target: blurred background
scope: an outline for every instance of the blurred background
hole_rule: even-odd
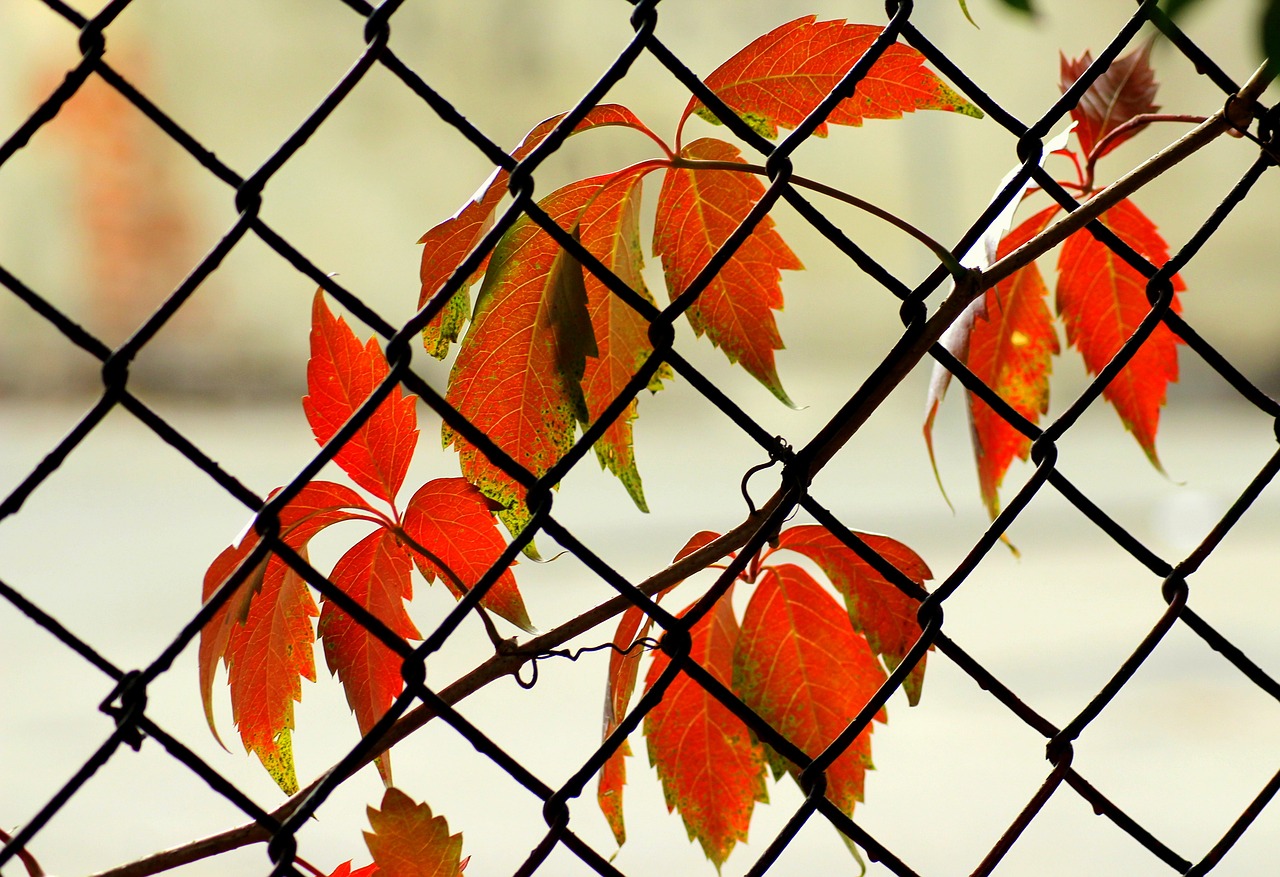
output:
[[[237,220],[233,193],[103,82],[94,78],[0,170],[0,266],[112,347],[126,341]],[[125,411],[114,410],[0,530],[0,576],[125,670],[148,665],[196,610],[206,565],[243,527],[250,513]],[[262,217],[271,228],[395,325],[418,306],[419,236],[462,206],[494,169],[481,153],[378,65],[266,187]],[[107,61],[241,177],[255,172],[306,118],[363,51],[362,18],[335,0],[134,0],[108,29]],[[313,282],[252,235],[241,242],[138,356],[128,386],[184,435],[260,495],[294,477],[316,450],[301,409]],[[1054,493],[1043,492],[1008,534],[1022,556],[996,549],[947,605],[947,633],[1051,721],[1064,725],[1089,701],[1165,610],[1158,580]],[[1077,746],[1076,768],[1165,843],[1193,861],[1206,853],[1277,770],[1278,705],[1184,628],[1177,627]],[[921,875],[970,873],[1048,775],[1042,741],[945,658],[933,657],[920,707],[892,700],[858,821]],[[535,123],[574,106],[631,39],[628,3],[579,0],[409,2],[393,17],[391,48],[493,141],[512,149]],[[1061,443],[1060,468],[1100,506],[1170,563],[1192,551],[1276,450],[1273,423],[1185,350],[1158,441],[1166,476],[1151,466],[1110,409],[1096,404]],[[640,515],[613,479],[582,465],[562,485],[555,513],[587,544],[633,581],[654,573],[699,529],[728,529],[742,520],[741,473],[763,460],[759,447],[679,380],[641,404],[635,444],[652,515]],[[901,331],[897,302],[783,204],[771,216],[807,270],[785,275],[779,375],[799,410],[789,410],[685,326],[678,348],[767,430],[802,445],[878,363]],[[929,368],[920,367],[822,475],[813,492],[851,527],[890,534],[915,548],[944,580],[985,530],[961,399],[949,399],[934,431],[951,510],[934,480],[920,433]],[[948,245],[965,233],[1016,159],[1014,138],[992,121],[925,112],[808,141],[796,155],[796,170],[888,208]],[[5,602],[0,604],[0,828],[11,831],[38,812],[111,730],[97,708],[111,683]],[[114,758],[37,837],[31,848],[51,874],[89,874],[247,820],[152,742]],[[1029,123],[1058,97],[1059,56],[1101,51],[1134,10],[1122,0],[1043,1],[1038,19],[1017,18],[993,0],[968,0],[979,29],[951,2],[920,4],[911,21],[1002,106]],[[1185,271],[1184,317],[1244,374],[1268,392],[1279,386],[1275,177],[1265,177]],[[98,399],[100,365],[9,292],[0,288],[0,496],[16,488]],[[472,875],[512,873],[545,831],[538,801],[441,724],[396,749],[397,783],[461,829]],[[606,659],[597,654],[575,662],[545,660],[531,692],[504,681],[468,700],[461,711],[554,787],[597,746]],[[1276,496],[1265,491],[1192,581],[1192,605],[1269,673],[1278,673]],[[801,14],[883,24],[883,4],[867,0],[664,0],[657,36],[701,76],[754,38]],[[1167,873],[1167,866],[1061,789],[1000,867],[1005,874]],[[0,0],[0,140],[20,128],[80,60],[75,28],[39,0]],[[204,726],[191,647],[150,691],[149,714],[269,810],[283,799],[259,766],[239,749],[220,682],[217,708],[226,754]],[[1175,251],[1196,231],[1257,154],[1245,141],[1222,137],[1136,196]],[[626,806],[631,839],[615,860],[625,873],[712,871],[663,800],[637,737]],[[328,872],[343,860],[368,861],[359,833],[381,786],[371,769],[344,786],[300,836],[300,854]],[[295,750],[304,783],[338,759],[357,737],[338,686],[322,667],[299,707]],[[611,595],[576,558],[518,569],[534,623],[546,630]],[[1240,82],[1257,66],[1252,4],[1224,0],[1195,7],[1183,25],[1202,50]],[[652,143],[631,131],[603,130],[574,138],[537,173],[537,192],[655,155]],[[689,94],[647,54],[606,100],[625,104],[669,141]],[[829,217],[897,276],[914,286],[934,265],[920,245],[862,213],[817,200]],[[1165,112],[1210,115],[1224,98],[1179,52],[1157,42],[1152,54]],[[832,829],[813,821],[787,850],[775,873],[858,873]],[[1266,810],[1215,873],[1259,874],[1280,855],[1280,814]],[[793,784],[779,784],[724,873],[743,873],[801,800]],[[1170,124],[1146,130],[1101,162],[1100,179],[1115,179],[1184,131]],[[453,679],[485,656],[483,634],[467,627],[430,665],[432,684]],[[437,440],[438,420],[424,408],[411,484],[458,471]],[[1056,360],[1050,416],[1063,412],[1086,383],[1076,353]],[[268,873],[264,847],[187,867],[190,874]],[[574,830],[607,855],[614,848],[589,791],[573,808]],[[424,632],[450,605],[443,591],[423,589],[411,610]],[[355,537],[318,540],[313,557],[324,570]],[[418,372],[443,388],[449,366],[418,356]],[[540,874],[588,873],[563,851]],[[692,118],[685,139],[727,133]],[[663,301],[661,269],[649,256],[648,284]],[[1015,465],[1003,495],[1010,497],[1031,471]],[[750,482],[757,500],[773,489],[768,472]],[[74,0],[86,17],[104,4]]]

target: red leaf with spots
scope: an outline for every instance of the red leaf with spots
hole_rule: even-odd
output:
[[[587,303],[597,347],[597,355],[587,359],[581,384],[589,422],[595,422],[623,391],[653,351],[648,335],[649,323],[637,310],[590,272],[584,274]],[[580,221],[582,244],[645,302],[654,303],[641,273],[643,266],[640,227],[641,182],[646,168],[619,174],[605,183],[584,209]],[[648,511],[632,446],[632,422],[637,415],[637,401],[633,398],[624,413],[609,427],[594,448],[601,465],[613,472],[622,482],[639,508]],[[647,384],[649,391],[657,393],[670,370],[662,367]]]
[[[1075,131],[1084,155],[1089,156],[1102,141],[1107,140],[1094,159],[1106,154],[1144,128],[1146,124],[1137,124],[1108,139],[1108,135],[1138,115],[1153,113],[1161,108],[1153,102],[1158,88],[1149,60],[1152,43],[1148,41],[1139,48],[1114,61],[1107,70],[1091,84],[1070,114],[1077,124]],[[1060,53],[1060,88],[1065,93],[1093,63],[1092,55],[1086,51],[1079,59],[1069,60]]]
[[[844,609],[803,569],[790,563],[765,568],[745,612],[734,658],[733,687],[742,700],[810,758],[816,758],[842,733],[884,682],[885,674],[864,638],[854,632]],[[851,814],[855,803],[862,800],[865,770],[870,766],[870,725],[866,726],[826,770],[826,796],[844,812]],[[796,776],[800,768],[768,750],[776,773],[788,768]]]
[[[478,490],[461,477],[428,481],[414,495],[405,510],[403,528],[414,562],[430,583],[439,578],[458,599],[477,584],[507,547],[495,523],[488,502]],[[507,568],[485,595],[480,604],[528,632],[533,630],[512,570]]]
[[[873,652],[880,656],[888,670],[894,670],[922,634],[917,619],[918,600],[905,593],[822,525],[797,525],[781,532],[777,547],[805,555],[816,563],[844,598],[852,626],[864,635]],[[866,544],[907,578],[921,586],[933,576],[927,565],[914,551],[896,540],[876,534],[854,533]],[[926,664],[922,658],[904,682],[904,689],[912,705],[918,701]]]
[[[778,127],[794,129],[828,96],[884,31],[880,27],[847,23],[842,20],[818,21],[811,15],[789,22],[755,40],[706,77],[704,84],[758,132],[769,139],[776,137]],[[814,132],[825,137],[827,124],[860,125],[864,119],[895,119],[918,109],[946,110],[979,117],[983,114],[924,67],[924,56],[908,46],[893,43],[879,56],[851,96],[841,101]],[[682,115],[682,123],[693,112],[718,124],[719,120],[694,97]]]
[[[417,803],[397,788],[386,788],[380,810],[370,806],[367,811],[372,831],[364,832],[366,843],[376,863],[380,877],[455,877],[463,872],[467,862],[461,859],[462,839],[461,833],[451,834],[445,817],[434,815],[427,803]]]
[[[333,315],[326,304],[323,293],[318,291],[314,299],[311,336],[311,355],[307,370],[308,394],[303,400],[303,407],[316,438],[322,446],[332,438],[390,373],[381,349],[373,339],[362,345],[344,320]],[[381,499],[391,503],[403,482],[417,442],[416,396],[407,396],[397,384],[364,424],[338,452],[334,460],[356,483]]]
[[[1068,343],[1080,351],[1090,374],[1101,372],[1152,310],[1147,295],[1147,278],[1086,230],[1081,230],[1064,241],[1058,264],[1057,308],[1065,324]],[[1166,399],[1167,385],[1178,378],[1177,347],[1181,340],[1161,321],[1103,392],[1154,465],[1159,466],[1155,445],[1160,410]],[[1146,260],[1159,267],[1169,260],[1168,248],[1155,225],[1130,200],[1123,200],[1100,217],[1105,225]],[[1175,274],[1171,281],[1175,292],[1186,289],[1181,277]],[[1181,310],[1175,293],[1171,307],[1175,313]]]
[[[1027,420],[1037,425],[1048,407],[1051,358],[1059,353],[1059,344],[1046,298],[1048,291],[1037,265],[1033,261],[986,292],[985,317],[976,317],[969,336],[968,368]],[[1014,457],[1027,460],[1031,441],[974,394],[967,395],[980,490],[984,502],[993,520],[1000,511],[998,489]],[[1059,210],[1055,205],[1029,218],[1001,241],[996,258],[1004,257],[1043,231]]]
[[[680,671],[670,683],[658,705],[646,715],[644,725],[650,759],[661,779],[668,810],[678,809],[691,840],[698,840],[706,856],[719,868],[739,841],[745,841],[755,801],[767,801],[764,752],[743,722],[690,676]],[[733,680],[735,650],[739,641],[739,629],[732,607],[732,588],[690,631],[692,642],[689,657],[728,688]],[[671,663],[665,653],[656,652],[645,682],[652,689]]]
[[[329,670],[339,678],[362,735],[368,733],[403,689],[402,658],[363,624],[329,600],[324,600],[318,628]],[[328,578],[360,606],[376,617],[394,633],[405,639],[421,639],[420,635],[404,608],[404,601],[412,598],[411,561],[406,550],[389,529],[379,528],[349,549],[335,565]],[[377,758],[378,769],[387,785],[391,783],[389,752]]]
[[[211,694],[218,661],[227,665],[234,720],[247,750],[255,753],[283,789],[290,794],[297,788],[291,749],[291,732],[294,727],[293,704],[301,698],[300,678],[314,679],[312,618],[318,613],[313,598],[303,580],[279,558],[268,553],[201,631],[198,660],[201,693],[209,726],[217,738]],[[366,518],[373,513],[352,489],[328,482],[311,482],[280,513],[280,534],[287,545],[305,556],[306,544],[315,534],[336,522]],[[203,600],[208,601],[260,542],[256,532],[251,531],[237,544],[226,548],[212,563],[204,577]]]
[[[777,375],[773,352],[783,346],[772,312],[783,307],[780,270],[800,270],[803,266],[774,229],[773,220],[766,215],[758,222],[742,244],[701,291],[686,313],[696,335],[706,335],[733,362],[738,362],[783,401],[791,405]],[[766,191],[761,181],[752,174],[727,170],[679,168],[667,169],[658,200],[653,247],[662,262],[669,295],[673,301],[681,297]],[[739,164],[744,162],[735,146],[716,139],[700,139],[682,149],[681,158]]]
[[[508,455],[535,476],[543,475],[571,448],[577,427],[588,418],[581,385],[588,357],[597,354],[582,269],[547,232],[525,215],[517,221],[495,251],[478,299],[472,326],[463,342],[449,380],[446,399]],[[498,514],[513,533],[519,533],[529,518],[522,487],[483,453],[446,425],[444,429],[445,443],[457,446],[464,476],[502,508]],[[542,209],[566,230],[575,230],[584,207],[611,177],[604,175],[564,186],[540,202]]]
[[[492,225],[495,210],[508,190],[509,173],[499,168],[458,213],[429,230],[418,242],[423,245],[420,272],[421,289],[418,306],[422,308],[441,288]],[[424,345],[432,355],[442,359],[447,353],[450,342],[456,341],[470,311],[468,289],[487,264],[487,258],[473,275],[463,282],[447,304],[424,330]],[[624,126],[638,131],[655,140],[659,140],[628,108],[614,104],[604,104],[593,107],[576,127],[573,133],[604,126]],[[560,114],[543,121],[533,128],[511,155],[516,162],[522,160],[547,138],[565,116]]]

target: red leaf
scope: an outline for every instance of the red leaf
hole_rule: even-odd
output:
[[[609,289],[592,273],[584,272],[587,301],[597,345],[597,355],[587,359],[581,383],[589,420],[593,423],[621,392],[653,352],[648,335],[649,322]],[[646,168],[619,174],[605,184],[585,208],[580,219],[582,245],[647,301],[654,301],[642,277],[643,260],[639,232],[641,181]],[[640,509],[648,511],[632,446],[632,422],[637,415],[637,401],[633,399],[625,413],[610,426],[594,447],[600,462],[620,479]],[[663,366],[649,383],[649,390],[657,393],[669,371]]]
[[[1148,40],[1141,47],[1114,61],[1108,69],[1091,84],[1070,114],[1077,123],[1076,132],[1083,154],[1089,157],[1095,148],[1109,133],[1138,115],[1152,113],[1159,109],[1154,100],[1158,87],[1149,60],[1152,43]],[[1060,54],[1060,88],[1065,93],[1094,61],[1087,50],[1079,59],[1071,60]],[[1107,141],[1095,158],[1106,154],[1142,129],[1146,125],[1137,125]]]
[[[411,541],[408,546],[419,569],[430,583],[438,577],[459,600],[496,562],[506,546],[496,526],[487,501],[479,491],[461,477],[428,481],[415,494],[404,511],[403,530]],[[533,631],[513,573],[508,567],[487,593],[480,604],[526,631]],[[418,546],[432,553],[434,558],[422,554]],[[441,561],[448,570],[439,568]]]
[[[1068,343],[1080,350],[1090,374],[1097,374],[1119,350],[1151,310],[1146,291],[1147,279],[1084,229],[1065,240],[1058,263],[1057,308],[1065,323]],[[1177,345],[1182,341],[1163,323],[1159,324],[1113,381],[1103,391],[1103,396],[1111,403],[1154,465],[1160,466],[1154,446],[1161,408],[1165,402],[1167,385],[1178,378]],[[1169,260],[1168,248],[1155,226],[1131,201],[1123,200],[1100,217],[1106,226],[1156,267]],[[1175,292],[1185,290],[1185,284],[1177,274],[1171,279]],[[1175,294],[1171,307],[1175,314],[1181,310]]]
[[[553,239],[526,215],[516,222],[495,251],[478,300],[472,326],[464,340],[450,376],[446,399],[510,456],[538,477],[544,474],[571,448],[578,423],[588,418],[581,388],[587,357],[597,355],[581,268]],[[520,532],[529,517],[520,486],[446,424],[444,441],[457,447],[464,476],[503,508],[497,514],[514,534]],[[583,208],[611,176],[602,176],[576,182],[554,192],[539,204],[562,228],[574,229]]]
[[[310,619],[318,612],[304,582],[279,558],[271,554],[249,576],[202,630],[198,651],[200,689],[210,729],[218,739],[213,713],[212,688],[219,659],[227,665],[234,717],[247,751],[253,751],[287,794],[297,790],[291,752],[292,704],[301,697],[300,676],[315,681],[311,644],[314,640]],[[281,536],[288,545],[303,554],[309,540],[328,525],[373,514],[358,495],[346,486],[321,481],[308,483],[280,513]],[[259,536],[251,530],[237,545],[227,547],[213,562],[204,576],[202,600],[207,601],[258,543]]]
[[[819,22],[811,15],[784,24],[749,44],[706,78],[705,85],[765,138],[776,138],[778,126],[794,129],[821,103],[884,30],[870,25],[848,24],[841,20]],[[893,119],[918,109],[947,110],[981,118],[981,112],[948,87],[923,65],[925,58],[913,48],[896,43],[888,47],[859,84],[854,95],[842,101],[815,131],[818,136],[825,136],[827,123],[859,126],[864,118]],[[681,124],[694,112],[718,125],[720,121],[694,97],[682,115]]]
[[[303,407],[314,434],[321,445],[327,443],[390,372],[381,350],[372,338],[363,347],[343,318],[335,318],[326,303],[322,292],[318,291],[314,299],[310,358],[307,371],[309,395],[303,398]],[[417,442],[416,397],[406,395],[398,384],[355,435],[337,453],[335,461],[356,483],[384,501],[392,502],[403,481]]]
[[[918,601],[887,580],[871,565],[824,527],[817,525],[797,525],[781,532],[777,546],[803,554],[815,562],[844,598],[853,627],[864,635],[872,651],[881,657],[886,667],[892,672],[922,634],[917,620]],[[930,569],[914,551],[896,540],[876,534],[854,533],[865,543],[909,579],[920,585],[933,577]],[[911,705],[918,702],[926,664],[923,658],[903,683]]]
[[[422,308],[444,284],[492,225],[494,211],[508,190],[509,172],[499,169],[472,199],[454,216],[429,230],[418,242],[424,245],[420,271],[421,289],[418,307]],[[468,288],[484,268],[483,264],[454,294],[449,303],[424,330],[424,344],[433,357],[442,358],[447,354],[450,341],[455,341],[469,314]],[[609,126],[629,127],[661,142],[628,108],[619,105],[604,104],[593,107],[573,131],[577,133],[596,127]],[[541,122],[531,130],[511,155],[516,162],[524,159],[549,135],[565,116],[560,114]]]
[[[967,367],[1024,417],[1036,424],[1048,408],[1051,357],[1061,352],[1046,299],[1048,290],[1034,261],[986,291],[986,316],[975,319],[970,335]],[[1031,441],[976,396],[969,393],[969,407],[981,496],[993,520],[1000,511],[998,489],[1014,457],[1027,460]],[[1043,231],[1060,208],[1053,206],[1031,217],[1001,241],[996,258],[1002,258]]]
[[[351,868],[351,861],[349,860],[336,868],[328,877],[370,877],[378,873],[378,867],[376,863],[371,864],[353,871]]]
[[[605,692],[603,740],[612,734],[620,724],[628,708],[638,676],[639,665],[644,652],[634,646],[637,641],[647,636],[653,620],[640,606],[633,606],[623,612],[613,639]],[[631,755],[630,746],[624,743],[607,761],[601,773],[597,799],[619,846],[625,842],[625,827],[622,811],[622,798],[626,775],[625,758]],[[718,538],[720,534],[709,531],[700,531],[675,555],[675,562]],[[656,600],[669,591],[673,585],[658,593]]]
[[[363,625],[332,602],[325,600],[318,627],[329,671],[339,678],[362,734],[368,733],[403,689],[402,659]],[[348,550],[332,569],[329,579],[361,606],[405,639],[421,639],[420,635],[404,608],[404,601],[412,598],[411,560],[390,529],[379,528]],[[392,783],[388,753],[377,758],[378,770],[387,784]]]
[[[852,631],[846,613],[820,585],[798,566],[785,564],[765,569],[746,610],[734,660],[734,691],[754,710],[810,757],[816,757],[838,736],[875,693],[886,677],[864,638]],[[862,800],[865,769],[870,767],[870,726],[866,727],[827,770],[826,796],[846,813],[852,814],[855,803]],[[797,775],[796,765],[785,764],[770,750],[776,773],[787,767]]]
[[[368,817],[373,831],[364,833],[366,843],[379,869],[380,877],[454,877],[462,873],[466,863],[461,860],[462,837],[460,833],[451,835],[445,817],[433,815],[427,804],[415,802],[400,790],[390,787],[385,790],[380,811],[369,806]]]
[[[691,840],[697,839],[708,859],[720,868],[738,841],[745,841],[755,801],[767,801],[763,750],[740,719],[682,671],[674,678],[659,704],[646,715],[644,725],[650,761],[658,771],[669,811],[678,809]],[[693,626],[690,658],[728,687],[734,671],[734,650],[739,638],[739,628],[731,607],[732,590],[723,596],[712,611]],[[670,661],[664,653],[656,651],[645,682],[651,688]]]
[[[772,218],[765,216],[687,311],[690,323],[697,335],[706,334],[713,344],[722,348],[731,362],[738,362],[786,404],[791,404],[775,372],[774,351],[783,347],[771,310],[782,309],[780,270],[800,270],[803,266],[775,230]],[[763,184],[752,174],[723,170],[669,168],[665,174],[658,201],[653,246],[662,263],[671,300],[679,298],[765,192]],[[715,139],[700,139],[683,148],[681,158],[744,163],[736,147]]]

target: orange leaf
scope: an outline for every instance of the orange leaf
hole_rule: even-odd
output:
[[[364,832],[366,843],[378,867],[380,877],[455,877],[461,873],[466,864],[461,859],[462,837],[460,833],[451,835],[445,817],[433,815],[428,805],[416,803],[400,790],[390,787],[385,790],[380,810],[370,807],[367,812],[373,832]]]
[[[810,757],[817,757],[844,729],[875,693],[886,677],[864,638],[853,632],[846,614],[829,594],[801,568],[789,563],[765,569],[745,612],[734,661],[734,690],[748,705]],[[856,802],[862,800],[865,770],[870,766],[870,726],[865,728],[827,770],[826,797],[850,815]],[[775,773],[787,769],[798,775],[798,767],[785,763],[770,749]]]
[[[597,355],[581,268],[552,238],[526,215],[517,221],[498,246],[484,280],[470,330],[464,340],[450,376],[446,399],[508,454],[536,476],[543,475],[571,448],[578,423],[587,419],[581,384],[588,356]],[[522,491],[516,482],[446,425],[443,439],[457,448],[463,473],[469,481],[503,508],[497,513],[514,535],[524,528],[529,516]],[[561,226],[573,230],[584,207],[610,177],[602,176],[576,182],[554,192],[539,204]]]
[[[418,242],[424,245],[420,270],[421,289],[418,307],[422,308],[444,284],[492,225],[494,212],[508,190],[509,172],[498,169],[476,195],[454,216],[429,230]],[[443,359],[451,341],[455,341],[469,314],[468,287],[477,279],[474,274],[455,292],[447,306],[424,329],[424,344],[431,355]],[[592,108],[573,133],[604,126],[624,126],[640,131],[655,140],[659,140],[628,108],[619,105],[603,104]],[[558,114],[540,123],[531,130],[511,155],[516,162],[524,159],[549,135],[565,116]],[[485,269],[483,264],[476,274]]]
[[[496,526],[487,501],[478,490],[461,477],[428,481],[414,495],[405,510],[403,530],[410,540],[409,549],[421,573],[430,583],[439,577],[458,600],[495,564],[506,545]],[[513,573],[507,568],[487,593],[480,604],[526,631],[533,631]],[[430,551],[436,559],[423,555],[413,543]],[[439,568],[437,559],[448,567],[447,571]],[[465,587],[460,587],[454,576],[459,579]]]
[[[803,554],[815,562],[844,598],[852,627],[864,635],[872,651],[880,656],[889,670],[894,670],[922,634],[917,619],[918,601],[887,580],[871,565],[821,525],[797,525],[781,532],[777,547]],[[921,585],[933,577],[930,569],[916,553],[901,543],[888,537],[874,534],[855,533],[861,540],[913,582]],[[922,659],[903,683],[911,705],[918,703],[926,662]]]
[[[772,218],[765,216],[688,309],[689,321],[697,335],[706,334],[713,344],[722,348],[731,362],[738,362],[786,404],[791,404],[777,376],[773,352],[783,346],[771,311],[783,307],[780,270],[800,270],[803,266],[774,229]],[[723,170],[671,168],[666,171],[658,201],[653,248],[662,261],[669,294],[672,300],[679,298],[765,192],[763,184],[752,174]],[[716,139],[700,139],[683,148],[681,158],[743,163],[736,147]]]
[[[755,801],[766,801],[764,751],[738,717],[687,675],[679,673],[671,683],[659,704],[645,716],[644,726],[650,761],[658,771],[669,811],[678,809],[691,840],[698,840],[705,854],[719,869],[738,841],[745,841]],[[693,625],[690,658],[728,687],[733,673],[734,648],[739,638],[739,628],[731,607],[732,589],[722,597],[711,612]],[[647,687],[653,686],[670,661],[664,653],[656,651],[647,676]]]
[[[1149,60],[1152,43],[1148,40],[1141,47],[1114,61],[1107,70],[1092,83],[1070,114],[1077,123],[1076,132],[1083,154],[1087,157],[1107,135],[1136,116],[1156,112],[1160,107],[1153,102],[1158,88]],[[1079,59],[1071,60],[1060,54],[1060,88],[1065,93],[1094,61],[1087,50]],[[1138,125],[1109,140],[1095,158],[1104,155],[1140,131],[1146,125]]]
[[[596,356],[588,359],[581,382],[589,420],[593,423],[621,392],[652,353],[648,335],[649,322],[588,271],[584,276],[588,307],[598,348]],[[582,245],[645,300],[654,301],[642,278],[643,259],[639,233],[642,169],[621,173],[606,183],[587,205],[580,218]],[[632,446],[632,422],[637,415],[637,401],[633,398],[626,412],[610,426],[594,447],[599,461],[620,479],[639,508],[648,511]],[[649,383],[649,390],[657,393],[669,371],[664,366]]]
[[[1048,290],[1034,261],[997,284],[985,294],[985,317],[975,318],[969,338],[968,368],[1024,417],[1035,424],[1048,409],[1051,357],[1061,352],[1046,299]],[[1000,511],[998,489],[1014,457],[1027,460],[1031,441],[976,396],[969,393],[969,408],[981,496],[993,520]],[[997,258],[1002,258],[1043,231],[1060,208],[1054,206],[1035,214],[1003,239],[997,251]]]
[[[368,733],[403,689],[402,659],[363,625],[332,602],[325,599],[318,627],[329,671],[339,678],[362,735]],[[391,530],[379,528],[347,551],[334,567],[329,579],[357,603],[405,639],[421,639],[420,635],[404,608],[404,601],[412,598],[411,561]],[[385,782],[391,784],[389,753],[378,757],[377,766]]]
[[[1058,263],[1057,308],[1065,323],[1068,342],[1080,351],[1090,374],[1097,374],[1119,350],[1151,310],[1145,277],[1084,229],[1065,240]],[[1182,342],[1164,323],[1160,323],[1103,392],[1154,465],[1160,467],[1155,448],[1160,409],[1165,402],[1167,385],[1178,378],[1177,345]],[[1147,260],[1160,267],[1169,259],[1168,248],[1154,224],[1130,200],[1123,200],[1100,217],[1105,225]],[[1175,292],[1186,288],[1179,275],[1171,280]],[[1175,294],[1171,307],[1175,314],[1181,310]]]
[[[653,620],[638,606],[632,606],[623,612],[613,639],[613,648],[610,652],[605,694],[603,739],[612,734],[620,724],[628,708],[638,676],[639,666],[644,651],[634,647],[637,641],[647,636]],[[622,811],[622,798],[626,775],[625,758],[631,755],[630,746],[624,743],[608,760],[601,772],[597,797],[598,802],[620,847],[625,841],[625,827]],[[677,561],[718,538],[719,534],[709,531],[700,531],[674,556]],[[671,588],[667,588],[657,595],[657,600]]]
[[[296,790],[289,733],[293,727],[293,702],[301,698],[299,676],[315,681],[311,645],[314,639],[310,620],[318,611],[304,581],[276,556],[270,555],[248,577],[201,631],[198,656],[200,690],[210,728],[217,739],[211,692],[219,659],[228,666],[234,717],[247,750],[255,753],[288,794]],[[286,544],[305,555],[306,542],[330,524],[363,517],[362,512],[372,513],[357,493],[342,485],[320,481],[308,483],[280,513],[281,535]],[[237,545],[227,547],[212,563],[204,576],[202,600],[207,601],[257,545],[259,536],[251,530]]]
[[[817,22],[812,14],[784,24],[749,44],[707,77],[704,84],[766,139],[776,138],[778,126],[794,129],[820,104],[881,34],[883,29],[872,25],[847,24],[842,20]],[[918,109],[947,110],[981,118],[981,112],[957,94],[923,66],[925,58],[914,49],[895,42],[877,59],[852,96],[842,101],[815,131],[816,136],[825,136],[828,124],[860,126],[864,118],[893,119]],[[681,117],[681,125],[693,112],[718,125],[720,121],[694,97]]]
[[[314,301],[310,359],[307,368],[308,394],[303,400],[303,407],[314,434],[321,445],[327,443],[390,372],[381,350],[372,338],[363,347],[343,318],[335,318],[326,303],[322,292],[317,291]],[[397,384],[360,429],[337,453],[334,461],[359,485],[385,501],[392,502],[403,481],[417,442],[416,396],[407,396]]]
[[[351,867],[351,861],[349,860],[336,868],[328,877],[370,877],[378,873],[378,867],[376,863],[354,870]]]

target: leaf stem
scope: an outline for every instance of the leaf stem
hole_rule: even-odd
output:
[[[946,247],[909,222],[873,203],[826,184],[798,175],[792,175],[787,179],[791,184],[812,190],[852,206],[884,221],[906,233],[928,248],[954,278],[960,278],[966,270]],[[671,160],[671,166],[693,170],[721,170],[735,172],[747,172],[768,177],[770,172],[763,166],[744,162],[701,160],[678,157]]]
[[[1136,115],[1110,131],[1095,143],[1087,158],[1083,177],[1083,184],[1086,191],[1092,190],[1096,162],[1107,150],[1108,145],[1154,122],[1175,122],[1201,124],[1207,121],[1206,117],[1198,115],[1178,114],[1148,113]]]

